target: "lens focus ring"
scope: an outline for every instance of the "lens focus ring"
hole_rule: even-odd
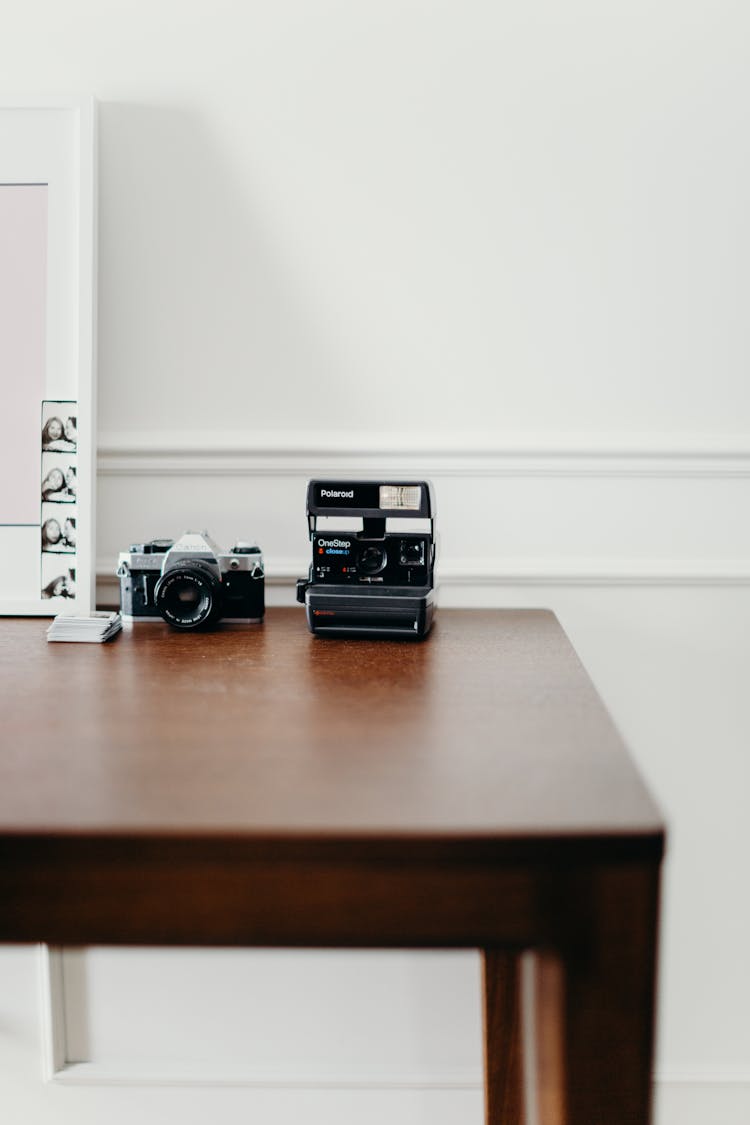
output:
[[[155,606],[164,620],[176,628],[186,630],[197,628],[215,623],[221,617],[221,585],[211,568],[197,560],[181,564],[169,570],[158,579],[154,592]]]

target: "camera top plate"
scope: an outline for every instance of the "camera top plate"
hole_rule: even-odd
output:
[[[368,519],[404,518],[413,519],[434,519],[436,513],[435,496],[431,482],[424,480],[348,480],[314,479],[308,482],[307,497],[307,518],[341,516]]]

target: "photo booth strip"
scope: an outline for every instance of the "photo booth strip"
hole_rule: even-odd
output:
[[[58,598],[68,600],[75,597],[76,572],[76,563],[75,556],[69,555],[43,554],[41,569],[41,596],[45,599]]]
[[[77,401],[64,399],[42,401],[40,444],[41,448],[40,523],[41,593],[43,598],[71,598],[75,597],[77,538],[79,534],[77,496],[78,445],[77,436]]]
[[[71,400],[44,401],[42,407],[42,452],[54,452],[73,453],[77,452],[77,403]]]
[[[73,504],[64,506],[54,503],[42,503],[41,548],[44,554],[50,553],[71,555],[76,553],[77,533],[77,506]]]

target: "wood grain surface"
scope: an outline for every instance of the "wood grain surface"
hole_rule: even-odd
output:
[[[664,833],[661,817],[555,616],[543,611],[444,611],[426,642],[323,640],[307,633],[301,610],[270,610],[264,626],[185,635],[149,622],[103,646],[45,643],[46,621],[0,620],[0,940],[77,944],[110,943],[324,946],[481,947],[484,957],[487,1122],[491,1125],[528,1125],[524,1091],[533,1082],[541,1125],[646,1125],[649,1120],[659,879]],[[540,950],[536,1016],[529,1030],[518,986],[517,954],[526,949]],[[530,1034],[536,1043],[536,1074],[522,1052]]]
[[[182,635],[160,622],[140,624],[105,646],[45,643],[46,621],[0,619],[0,704],[3,724],[0,763],[0,833],[209,834],[301,840],[422,838],[463,844],[596,837],[602,843],[635,838],[658,851],[662,822],[589,679],[553,614],[542,611],[443,611],[431,637],[421,643],[313,638],[307,631],[301,610],[271,609],[263,626]]]

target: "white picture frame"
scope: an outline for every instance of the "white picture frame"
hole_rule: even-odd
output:
[[[0,615],[52,616],[62,612],[88,613],[95,608],[96,367],[96,281],[97,219],[96,106],[93,97],[7,99],[0,96],[0,250],[6,238],[6,277],[0,259],[0,296],[7,294],[6,327],[18,325],[18,303],[33,302],[27,325],[42,325],[44,339],[28,364],[24,353],[40,333],[16,329],[17,343],[3,344],[13,332],[0,333],[0,389],[6,412],[7,451],[0,475]],[[39,514],[37,522],[30,522],[29,474],[38,471]],[[54,413],[67,431],[54,441],[59,421],[42,437],[43,425]],[[28,443],[37,440],[38,470],[34,470]],[[24,295],[44,287],[43,298],[35,302]],[[37,412],[36,439],[30,428],[32,404]],[[28,283],[24,237],[29,239],[28,271],[33,284]],[[8,479],[20,450],[15,481]],[[23,486],[24,501],[17,500],[18,485]],[[0,301],[0,329],[4,312]],[[40,380],[44,391],[39,402]]]

